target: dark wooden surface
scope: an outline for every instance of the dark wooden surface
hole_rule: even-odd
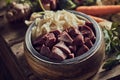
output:
[[[25,58],[24,55],[23,45],[24,37],[26,29],[24,28],[16,28],[19,26],[14,27],[13,25],[12,29],[6,27],[10,27],[8,26],[3,26],[5,27],[1,27],[0,32],[1,33],[0,40],[0,68],[2,71],[0,74],[0,80],[38,80],[36,76],[35,78],[35,74],[33,77],[33,74],[30,69],[28,64],[27,63]],[[22,27],[26,27],[27,28],[24,24],[17,24]],[[2,75],[6,75],[4,76],[2,78]],[[18,29],[20,31],[17,31]],[[16,33],[13,32],[15,32],[16,30]],[[8,73],[8,77],[7,75]],[[6,30],[7,29],[9,30]]]
[[[1,17],[0,18],[1,22],[0,23],[0,36],[1,34],[3,38],[0,37],[0,80],[41,80],[33,74],[29,66],[26,61],[24,54],[24,45],[23,47],[25,33],[28,27],[22,22],[20,22],[8,24],[3,17]],[[108,71],[104,71],[104,70],[100,68],[100,69],[96,75],[92,77],[92,79],[90,80],[108,80],[106,79],[115,80],[119,80],[120,76],[120,65],[117,66],[113,68],[114,69]],[[0,15],[1,16],[1,14],[5,14],[3,13],[1,13]]]
[[[19,67],[19,65],[15,56],[12,52],[11,50],[7,45],[7,44],[1,36],[0,39],[0,54],[1,68],[2,72],[1,70],[2,73],[0,73],[6,76],[2,78],[7,78],[7,80],[9,79],[14,80],[25,80],[24,76],[21,71]],[[7,75],[8,73],[8,77]]]

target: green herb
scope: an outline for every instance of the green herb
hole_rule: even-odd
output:
[[[106,54],[108,57],[108,59],[104,65],[103,68],[104,69],[108,70],[112,68],[116,65],[120,63],[120,24],[118,23],[113,22],[112,25],[111,29],[109,30],[105,29],[107,28],[103,29],[103,31],[104,35],[106,44]]]
[[[112,69],[112,68],[120,63],[120,60],[115,58],[109,58],[111,59],[107,60],[103,67],[103,69],[109,70]]]
[[[95,5],[96,4],[96,0],[83,0],[83,5],[87,5],[87,6],[91,5]]]
[[[30,5],[33,13],[34,12],[42,11],[42,4],[40,5],[41,0],[19,0],[19,3],[24,3],[22,4],[26,3]]]
[[[5,1],[7,5],[11,3],[13,0],[5,0]]]
[[[71,0],[59,0],[59,4],[58,2],[60,9],[72,9],[76,7],[76,4]]]

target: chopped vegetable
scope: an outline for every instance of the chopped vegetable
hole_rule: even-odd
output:
[[[76,8],[76,11],[82,12],[90,15],[94,15],[98,16],[101,15],[105,15],[112,14],[120,12],[120,5],[106,5],[108,6],[104,5],[102,6],[88,6],[90,7],[86,6],[80,6]]]

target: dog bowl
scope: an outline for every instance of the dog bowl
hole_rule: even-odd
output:
[[[84,80],[89,78],[95,74],[99,69],[103,61],[105,53],[105,47],[104,38],[100,27],[97,23],[97,22],[92,19],[92,18],[85,14],[79,12],[73,11],[68,11],[76,15],[77,17],[90,22],[93,24],[94,31],[96,36],[96,39],[93,46],[90,49],[90,50],[85,53],[81,55],[71,59],[67,59],[61,62],[54,62],[47,59],[43,56],[38,53],[35,49],[32,44],[31,34],[32,32],[32,28],[35,27],[35,23],[33,22],[29,27],[26,33],[25,40],[24,44],[25,52],[24,52],[29,65],[35,74],[41,78],[45,79],[56,80]]]

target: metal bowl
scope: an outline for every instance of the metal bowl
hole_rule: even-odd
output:
[[[28,63],[35,74],[42,78],[56,80],[70,79],[71,80],[83,80],[87,79],[95,74],[99,69],[103,61],[103,60],[105,53],[105,45],[103,35],[99,25],[98,25],[96,21],[95,21],[87,15],[79,12],[73,11],[68,11],[72,13],[73,13],[79,17],[83,19],[91,22],[92,24],[93,22],[94,31],[95,29],[96,40],[92,48],[88,51],[82,55],[74,58],[72,59],[67,59],[63,61],[58,63],[54,62],[51,61],[38,53],[33,47],[31,37],[31,32],[33,27],[35,27],[35,23],[32,23],[29,27],[26,33],[25,40],[24,48],[25,50],[25,55],[28,62]]]

